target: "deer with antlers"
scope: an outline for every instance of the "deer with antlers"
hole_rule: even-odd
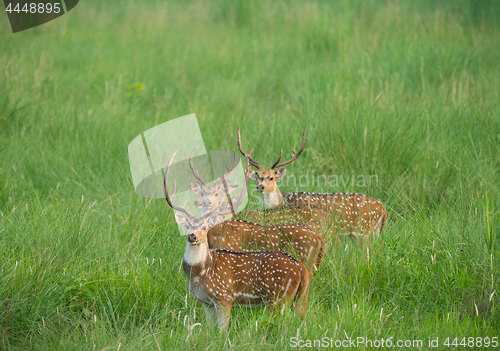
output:
[[[195,206],[202,209],[202,215],[215,208],[220,208],[220,210],[224,211],[232,208],[231,204],[228,200],[227,195],[230,195],[238,185],[231,185],[228,179],[237,165],[237,157],[234,153],[234,161],[231,169],[226,167],[226,171],[222,177],[218,181],[213,184],[209,184],[200,177],[197,167],[192,166],[192,156],[195,150],[193,149],[189,158],[189,164],[194,176],[199,182],[191,181],[190,184],[192,191],[200,196],[194,203]],[[219,216],[218,221],[219,222],[232,218],[233,211],[230,211],[227,215]]]
[[[210,249],[226,249],[239,252],[260,251],[278,251],[290,253],[306,266],[311,273],[313,269],[318,269],[324,254],[324,239],[318,234],[322,229],[322,225],[318,222],[319,218],[323,219],[325,216],[322,210],[306,206],[296,206],[302,208],[289,211],[278,210],[260,211],[251,210],[240,216],[247,220],[229,221],[231,213],[219,216],[217,223],[208,233],[208,241]],[[196,207],[202,207],[202,215],[214,208],[218,207],[221,211],[232,210],[233,208],[225,195],[224,188],[236,188],[229,183],[228,179],[237,164],[236,153],[232,168],[227,170],[221,179],[213,185],[208,185],[199,175],[197,168],[193,167],[191,159],[194,149],[189,159],[189,163],[194,176],[201,184],[191,181],[191,189],[201,196],[195,202]],[[264,217],[267,221],[262,225],[251,223],[258,221],[263,222]],[[315,214],[318,218],[313,218]]]
[[[285,162],[280,162],[283,155],[283,148],[278,159],[271,168],[266,169],[251,157],[253,150],[248,154],[242,149],[240,128],[238,131],[238,144],[240,152],[246,157],[251,165],[257,168],[249,177],[257,182],[257,190],[261,195],[262,204],[267,209],[285,206],[311,205],[327,212],[331,217],[333,230],[342,233],[366,237],[372,233],[379,234],[387,218],[387,213],[384,205],[379,201],[360,194],[332,193],[324,194],[318,194],[305,192],[285,193],[279,190],[276,181],[285,177],[286,170],[284,166],[296,160],[304,148],[306,131],[303,132],[301,149],[297,152],[293,151],[293,157]]]
[[[305,266],[286,253],[270,252],[262,252],[240,253],[223,250],[214,250],[209,248],[207,237],[208,229],[216,224],[217,216],[227,214],[229,210],[221,211],[218,207],[197,218],[184,208],[173,204],[172,199],[175,195],[175,183],[172,198],[169,196],[167,187],[169,170],[176,153],[174,153],[165,170],[164,186],[165,196],[168,203],[173,209],[182,213],[175,213],[177,223],[187,229],[188,239],[183,260],[183,269],[188,279],[190,292],[198,301],[204,304],[208,324],[213,324],[215,318],[220,329],[228,329],[230,317],[230,312],[233,305],[240,305],[255,306],[264,305],[271,310],[277,308],[282,312],[287,304],[292,303],[295,309],[301,316],[305,315],[310,280],[308,271]],[[242,203],[246,188],[245,184],[241,194],[234,204],[236,208]]]
[[[238,214],[238,218],[246,221],[258,224],[266,224],[270,225],[294,223],[308,223],[312,222],[321,223],[328,223],[328,219],[329,217],[327,212],[317,207],[309,205],[294,205],[296,206],[281,207],[270,209],[253,210],[255,209],[247,210]],[[318,229],[317,234],[327,228],[318,228],[314,227]]]
[[[306,266],[312,276],[313,269],[318,270],[325,251],[325,243],[323,237],[317,233],[321,228],[321,224],[313,221],[302,223],[293,223],[277,225],[262,225],[240,220],[230,220],[218,224],[212,227],[208,232],[208,243],[210,248],[219,249],[225,249],[238,252],[267,251],[276,251],[289,253]]]
[[[260,224],[271,224],[275,225],[280,224],[305,223],[310,228],[318,233],[325,229],[322,227],[318,227],[317,223],[327,223],[327,213],[323,210],[314,206],[306,205],[298,205],[289,207],[279,208],[264,210],[248,210],[237,215],[236,218],[249,222]],[[214,208],[218,207],[222,210],[231,209],[232,206],[226,194],[230,195],[238,185],[231,185],[229,178],[237,164],[236,154],[234,154],[234,161],[232,167],[227,169],[223,176],[215,184],[209,184],[200,177],[197,167],[192,166],[192,160],[193,150],[189,158],[189,164],[193,174],[198,182],[190,181],[191,190],[200,196],[194,203],[197,208],[201,208],[203,215]],[[219,223],[232,218],[232,212],[227,215],[219,217],[218,222]]]

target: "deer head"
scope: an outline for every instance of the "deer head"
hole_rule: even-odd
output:
[[[191,180],[190,184],[192,191],[200,196],[194,203],[197,208],[201,208],[203,214],[217,207],[223,203],[227,203],[227,194],[231,195],[237,185],[231,185],[228,179],[237,165],[237,157],[234,153],[234,162],[232,168],[230,169],[226,167],[226,171],[219,181],[211,185],[206,183],[199,175],[197,167],[193,167],[192,161],[193,150],[189,158],[189,164],[193,174],[200,183]]]
[[[293,157],[286,161],[280,162],[283,155],[283,148],[278,159],[271,168],[265,169],[261,164],[254,160],[251,156],[253,149],[248,154],[242,149],[240,129],[238,129],[238,144],[240,152],[246,157],[251,165],[258,169],[250,172],[249,178],[257,182],[257,191],[263,194],[278,195],[279,191],[276,182],[278,179],[282,179],[286,173],[286,168],[283,166],[292,162],[301,154],[304,148],[306,131],[304,129],[302,140],[302,146],[298,152],[293,151]],[[268,207],[276,207],[274,206],[265,206]],[[281,197],[280,199],[277,201],[281,201]]]
[[[210,228],[217,224],[218,217],[230,214],[231,213],[240,206],[244,197],[248,180],[248,173],[249,163],[247,159],[247,169],[245,181],[242,191],[238,199],[232,203],[232,207],[224,210],[219,210],[223,202],[220,202],[217,207],[204,214],[199,218],[195,217],[190,211],[183,207],[175,205],[172,201],[175,195],[176,189],[176,184],[174,181],[174,188],[172,196],[169,196],[167,186],[170,167],[177,152],[177,150],[172,156],[165,170],[164,185],[164,189],[166,201],[173,209],[183,213],[176,213],[175,216],[176,222],[187,230],[188,240],[191,244],[196,245],[207,242],[207,233]]]

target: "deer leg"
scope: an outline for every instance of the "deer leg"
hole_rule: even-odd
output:
[[[279,313],[281,306],[280,301],[283,297],[283,292],[284,287],[279,288],[275,286],[275,287],[274,291],[268,291],[265,303],[266,305],[266,309],[269,313],[273,315]]]
[[[215,306],[213,305],[204,304],[205,309],[207,325],[210,327],[214,326],[215,318],[215,311],[216,313]]]
[[[268,307],[272,308],[272,312],[276,313],[283,314],[286,307],[291,304],[295,303],[295,298],[301,282],[294,279],[288,276],[284,281],[282,286],[278,288],[275,293],[273,303]],[[302,271],[298,274],[301,275]],[[305,274],[309,275],[308,273]]]
[[[367,234],[360,236],[361,247],[365,255],[367,260],[369,260],[369,256],[372,251],[373,251],[372,248],[370,241],[370,236]]]
[[[303,258],[302,262],[307,268],[310,274],[312,275],[314,270],[318,270],[315,264],[317,259],[317,253],[312,244],[309,248],[307,255]],[[297,248],[298,251],[301,248]]]
[[[278,302],[277,300],[273,301],[268,301],[266,304],[266,310],[272,315],[276,314],[279,310],[281,307]]]
[[[323,238],[320,237],[318,238],[319,242],[319,247],[316,251],[315,266],[316,270],[319,270],[320,265],[323,258],[325,254],[325,242]]]
[[[227,330],[229,326],[230,316],[231,312],[231,308],[233,303],[232,301],[230,302],[225,302],[219,303],[215,305],[215,309],[217,314],[217,321],[219,328],[220,329]]]
[[[294,300],[295,307],[294,312],[299,314],[302,318],[305,317],[306,310],[307,306],[307,300],[309,291],[310,277],[306,269],[301,271],[300,278],[300,283],[297,288],[295,295]]]
[[[383,217],[381,217],[377,224],[376,224],[374,232],[375,235],[379,235],[384,224],[385,218]]]
[[[334,219],[332,215],[331,217],[328,217],[327,222],[326,221],[327,225],[326,233],[325,237],[326,237],[328,242],[328,246],[340,245],[341,239],[341,230],[342,232],[341,226],[337,223],[341,223],[339,219]]]
[[[274,314],[278,315],[282,315],[286,306],[286,303],[283,301],[285,297],[283,295],[282,297],[277,299],[272,305],[273,308],[271,313]]]
[[[284,312],[286,307],[289,306],[293,299],[296,288],[295,289],[291,286],[289,286],[295,283],[290,278],[288,285],[280,293],[278,298],[276,301],[276,307],[275,311],[280,313],[278,314],[283,315]]]

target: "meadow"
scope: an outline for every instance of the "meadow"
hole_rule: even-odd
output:
[[[493,0],[448,0],[230,1],[84,1],[68,14],[45,25],[12,35],[6,15],[0,14],[0,350],[234,350],[294,349],[290,338],[342,340],[361,337],[373,340],[422,340],[425,350],[430,339],[439,339],[439,349],[464,349],[463,345],[444,347],[446,337],[500,337],[500,224],[500,4]],[[181,263],[187,237],[179,236],[172,211],[162,199],[142,199],[134,193],[126,149],[131,140],[150,127],[196,112],[207,150],[237,151],[236,130],[243,129],[246,149],[254,147],[253,157],[270,167],[283,147],[286,153],[299,144],[302,130],[308,130],[304,153],[287,168],[287,177],[305,175],[375,175],[377,182],[307,186],[306,191],[359,192],[383,201],[389,212],[388,222],[380,236],[372,239],[373,248],[368,261],[356,241],[348,238],[330,248],[312,282],[306,319],[300,319],[289,313],[277,318],[261,309],[234,309],[228,334],[207,329],[203,307],[190,295]],[[281,190],[295,191],[294,185],[284,181]]]

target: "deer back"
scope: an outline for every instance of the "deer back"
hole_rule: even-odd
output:
[[[387,213],[384,205],[379,201],[368,197],[362,194],[350,193],[342,193],[320,194],[301,192],[284,194],[284,203],[286,206],[309,205],[320,209],[327,213],[329,218],[327,222],[331,232],[337,232],[345,234],[364,235],[368,235],[372,233],[379,233],[383,226],[387,217]]]
[[[208,243],[210,248],[219,249],[225,249],[238,252],[263,251],[279,251],[289,253],[303,263],[310,269],[314,268],[319,269],[319,264],[318,257],[324,254],[324,239],[309,227],[316,228],[321,227],[317,222],[309,221],[306,225],[298,223],[293,223],[281,225],[261,225],[239,220],[233,221],[226,221],[211,228],[208,233]]]

